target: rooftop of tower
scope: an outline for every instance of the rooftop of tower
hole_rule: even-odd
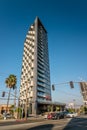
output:
[[[40,24],[42,26],[46,33],[47,33],[47,32],[44,26],[38,16],[36,16],[35,21],[37,21],[39,25]]]

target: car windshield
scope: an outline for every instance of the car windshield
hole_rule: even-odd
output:
[[[58,115],[61,113],[56,113]]]

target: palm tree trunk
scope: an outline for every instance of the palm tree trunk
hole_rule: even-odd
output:
[[[15,88],[14,93],[14,108],[16,108],[16,98],[17,92],[17,88]]]
[[[8,108],[10,96],[11,88],[9,88],[9,90],[7,102],[6,112],[8,112]]]

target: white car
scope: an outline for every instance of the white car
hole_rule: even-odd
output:
[[[44,119],[47,119],[47,114],[45,114],[44,117]]]
[[[3,113],[4,120],[6,118],[10,118],[8,119],[12,118],[12,115],[10,113]]]
[[[77,116],[77,113],[73,112],[69,113],[67,113],[66,117],[72,117],[70,118],[75,117]]]

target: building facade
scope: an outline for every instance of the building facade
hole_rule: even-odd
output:
[[[38,17],[37,16],[34,22],[30,27],[26,36],[24,44],[23,59],[22,64],[21,77],[20,94],[20,105],[25,108],[26,106],[28,111],[29,109],[30,113],[35,114],[39,113],[38,104],[42,102],[48,102],[52,100],[51,97],[51,93],[50,76],[49,62],[48,45],[48,41],[47,32],[43,25],[42,24]]]
[[[7,104],[1,104],[0,107],[0,114],[2,114],[7,111],[7,113],[10,113],[11,107],[13,105],[8,105],[8,112],[7,109]]]
[[[87,82],[80,82],[79,85],[80,83],[80,88],[83,99],[84,105],[87,105]]]

